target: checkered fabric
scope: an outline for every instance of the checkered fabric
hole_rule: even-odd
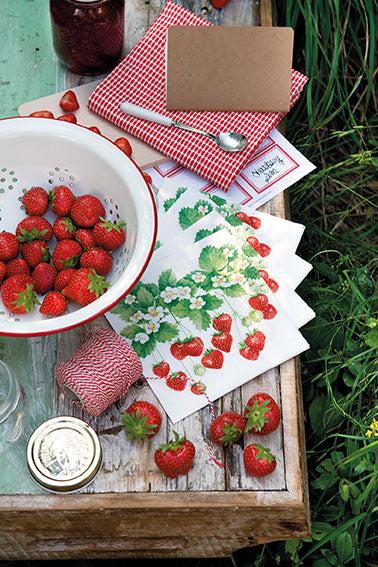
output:
[[[226,191],[250,159],[255,150],[266,136],[279,122],[286,113],[236,112],[197,112],[167,111],[165,93],[165,53],[166,35],[169,25],[211,25],[187,10],[172,2],[168,2],[158,18],[134,48],[125,58],[95,90],[89,99],[88,105],[90,109],[189,169]],[[166,127],[123,114],[119,108],[120,103],[125,101],[158,112],[178,121],[214,133],[231,131],[244,133],[249,139],[248,147],[242,152],[232,154],[219,149],[211,139],[204,136],[173,128]],[[308,78],[298,72],[292,70],[291,107],[297,101]]]

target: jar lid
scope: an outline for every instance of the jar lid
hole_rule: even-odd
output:
[[[30,473],[34,480],[44,489],[57,493],[69,493],[77,491],[83,488],[93,481],[100,469],[102,462],[102,450],[97,434],[85,421],[69,416],[60,416],[49,420],[41,424],[33,433],[29,439],[26,452],[27,464]]]

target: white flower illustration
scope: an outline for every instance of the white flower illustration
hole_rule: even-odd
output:
[[[160,318],[164,317],[164,311],[162,307],[161,306],[155,307],[152,306],[148,307],[148,312],[145,316],[145,319],[150,321],[156,322],[160,320]]]
[[[207,205],[202,205],[198,206],[198,211],[203,214],[206,215],[208,213],[209,209]]]
[[[144,327],[146,331],[147,334],[155,333],[159,330],[160,326],[160,324],[159,322],[149,321],[148,323],[144,325]]]
[[[136,300],[136,296],[129,294],[124,298],[124,303],[130,305]]]
[[[197,283],[201,283],[202,282],[206,279],[205,275],[199,272],[196,273],[192,275],[192,279]]]
[[[148,335],[146,333],[140,332],[135,335],[134,340],[141,343],[142,344],[146,343],[149,339]]]
[[[241,274],[241,273],[237,272],[233,274],[231,274],[230,279],[230,283],[232,284],[236,284],[243,285],[246,281],[245,277]]]
[[[237,258],[233,263],[232,265],[235,270],[242,270],[247,268],[249,264],[248,260],[244,258]]]
[[[142,312],[138,310],[137,312],[130,317],[130,319],[134,321],[134,323],[138,323],[144,316]]]
[[[189,286],[178,286],[177,289],[177,294],[178,298],[183,299],[190,299],[191,289]]]
[[[169,286],[167,286],[160,294],[160,295],[163,299],[165,303],[169,303],[173,301],[173,300],[177,298],[177,295],[175,289]]]
[[[205,301],[201,298],[203,297],[194,297],[190,298],[190,309],[200,309],[205,305]]]
[[[218,276],[212,276],[211,279],[212,283],[213,281],[213,286],[214,288],[221,287],[225,287],[228,285],[227,281],[225,277],[220,275],[216,275]]]
[[[218,288],[210,291],[210,294],[220,299],[224,298],[223,297],[223,293],[221,289],[219,288]]]
[[[195,291],[195,297],[199,297],[207,294],[207,291],[200,287]]]

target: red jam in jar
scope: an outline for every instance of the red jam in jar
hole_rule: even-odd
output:
[[[50,0],[50,7],[54,48],[60,61],[69,71],[84,75],[100,74],[112,69],[120,58],[123,43],[124,23],[124,0]]]

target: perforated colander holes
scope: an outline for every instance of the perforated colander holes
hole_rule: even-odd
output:
[[[71,189],[75,189],[75,177],[71,174],[70,174],[69,170],[65,168],[63,169],[59,167],[55,167],[55,168],[49,171],[48,176],[49,174],[48,182],[51,186],[52,184],[57,185],[61,185],[63,184],[67,186]]]
[[[15,171],[11,169],[8,171],[7,167],[2,167],[0,173],[0,198],[5,195],[10,191],[13,191],[15,188],[14,184],[18,182],[18,178],[15,175]]]
[[[120,219],[119,210],[118,204],[114,202],[113,198],[107,197],[105,197],[104,202],[105,207],[107,215],[107,219],[114,223],[114,224],[123,219]]]
[[[114,263],[114,269],[115,273],[119,276],[123,273],[126,268],[128,264],[130,253],[129,249],[124,249],[126,250],[122,250],[119,254],[119,256],[117,259]]]

